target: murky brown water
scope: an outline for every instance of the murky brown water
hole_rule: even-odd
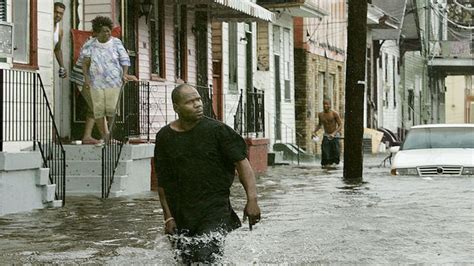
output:
[[[264,219],[250,232],[246,225],[227,236],[224,255],[220,262],[241,264],[260,263],[336,263],[360,264],[403,263],[463,263],[474,264],[473,246],[474,226],[474,182],[472,177],[441,177],[437,178],[397,177],[390,176],[388,168],[366,168],[363,185],[355,186],[346,185],[342,179],[342,169],[330,171],[321,170],[318,165],[280,166],[269,169],[268,173],[258,179],[260,203]],[[163,236],[163,222],[161,210],[156,194],[149,193],[132,197],[103,200],[95,198],[76,197],[69,198],[65,208],[42,210],[0,217],[0,263],[31,263],[174,264],[175,260],[167,238]],[[232,202],[240,216],[244,205],[243,190],[237,182],[233,189]],[[366,159],[367,165],[375,166],[381,158]]]

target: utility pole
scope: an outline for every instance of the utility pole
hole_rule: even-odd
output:
[[[345,112],[344,135],[344,162],[343,175],[345,180],[351,183],[357,183],[362,181],[363,165],[363,152],[362,148],[363,132],[364,106],[365,77],[366,65],[367,18],[367,0],[348,0],[348,29],[346,74],[345,95]]]

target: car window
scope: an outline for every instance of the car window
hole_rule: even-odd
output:
[[[474,148],[474,128],[463,128],[459,127],[447,128],[443,128],[421,128],[411,129],[408,134],[401,148],[402,150],[436,148]]]

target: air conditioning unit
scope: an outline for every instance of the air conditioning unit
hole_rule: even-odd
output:
[[[12,23],[4,22],[0,22],[0,57],[13,57],[13,38],[14,34],[13,25]]]

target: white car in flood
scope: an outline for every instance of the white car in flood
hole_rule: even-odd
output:
[[[391,171],[391,175],[406,175],[429,176],[452,175],[474,175],[474,124],[432,124],[412,127],[402,145],[398,150],[394,147],[395,156],[392,162]]]

